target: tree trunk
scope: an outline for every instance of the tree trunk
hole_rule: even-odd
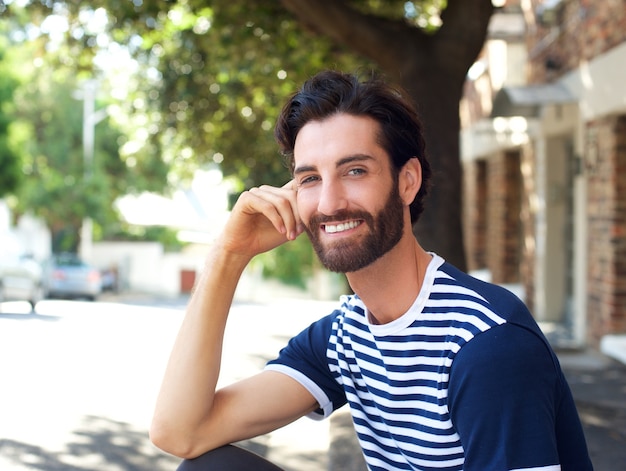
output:
[[[451,88],[451,84],[434,74],[424,78],[423,71],[417,70],[403,77],[404,85],[417,104],[424,126],[427,153],[433,170],[432,187],[425,204],[425,210],[414,228],[414,232],[424,249],[435,252],[464,271],[466,267],[463,239],[461,194],[462,190],[462,170],[459,155],[459,135],[460,123],[458,109],[460,97],[460,91]]]
[[[427,150],[433,169],[433,186],[423,215],[414,229],[417,238],[426,250],[434,251],[462,270],[466,267],[461,217],[462,172],[459,154],[459,136],[460,130],[459,103],[466,74],[482,48],[493,9],[491,0],[450,0],[442,16],[443,25],[436,34],[429,35],[401,20],[392,20],[362,13],[350,7],[348,2],[337,0],[282,0],[283,5],[297,17],[305,26],[326,36],[377,62],[387,75],[408,91],[418,106],[424,124]]]

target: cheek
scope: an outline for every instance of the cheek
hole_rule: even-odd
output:
[[[296,201],[298,213],[303,222],[307,224],[310,219],[311,215],[315,212],[317,206],[316,205],[313,196],[310,191],[303,190],[299,190],[296,196]]]

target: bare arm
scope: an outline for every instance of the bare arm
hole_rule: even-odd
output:
[[[189,458],[224,444],[265,433],[292,421],[315,408],[315,400],[301,385],[284,375],[267,371],[216,392],[220,368],[223,338],[228,315],[239,278],[252,257],[298,236],[301,230],[295,203],[295,193],[290,182],[282,188],[262,187],[243,194],[235,206],[223,232],[207,257],[205,267],[197,283],[170,357],[159,394],[150,433],[154,443],[162,449],[179,456]]]

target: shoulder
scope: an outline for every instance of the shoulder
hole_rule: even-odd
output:
[[[523,303],[517,296],[507,289],[501,286],[481,280],[467,273],[460,270],[448,262],[442,261],[438,268],[438,276],[434,283],[445,286],[464,288],[483,298],[492,304],[498,306],[516,307],[523,306]]]
[[[471,299],[481,304],[487,309],[502,320],[497,324],[506,322],[516,324],[532,331],[540,337],[543,336],[529,310],[522,300],[511,291],[501,286],[481,280],[462,271],[450,264],[442,260],[433,283],[433,295],[437,297],[437,293],[442,293],[452,299],[457,298]]]
[[[555,378],[560,371],[558,361],[551,347],[543,336],[532,330],[514,323],[506,323],[493,327],[475,336],[460,349],[455,358],[451,370],[450,386],[454,383],[453,376],[471,376],[476,379],[481,375],[486,382],[500,382],[505,378],[511,376],[513,380],[525,382],[531,381],[542,373],[546,373],[551,378]]]

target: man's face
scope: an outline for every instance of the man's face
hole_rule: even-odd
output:
[[[376,140],[380,126],[371,118],[340,114],[324,120],[311,122],[304,126],[297,136],[294,151],[295,163],[294,176],[297,188],[298,210],[314,248],[322,264],[332,271],[348,273],[362,269],[378,259],[395,246],[402,236],[404,225],[404,206],[399,194],[397,179],[392,176],[390,160],[386,152]]]

